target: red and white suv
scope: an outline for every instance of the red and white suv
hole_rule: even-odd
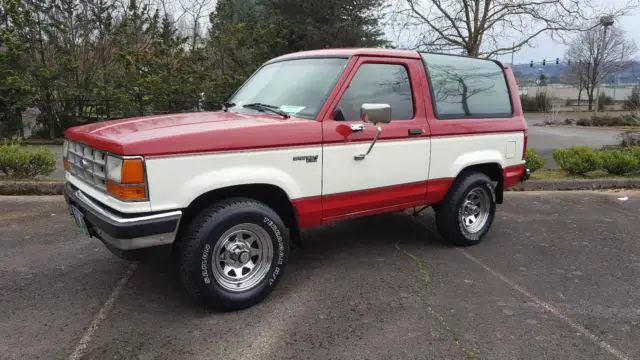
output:
[[[524,156],[527,145],[527,126],[522,113],[516,82],[510,68],[494,61],[458,56],[380,49],[339,49],[295,53],[272,59],[259,68],[224,105],[223,111],[140,117],[80,126],[67,130],[64,157],[67,181],[65,195],[76,223],[83,232],[102,241],[114,253],[133,260],[152,251],[169,250],[178,256],[184,286],[191,294],[215,310],[230,310],[252,306],[266,297],[283,274],[291,242],[299,242],[301,230],[334,221],[428,205],[435,209],[438,231],[448,242],[460,246],[477,244],[484,238],[493,222],[496,206],[503,201],[503,190],[527,179]]]

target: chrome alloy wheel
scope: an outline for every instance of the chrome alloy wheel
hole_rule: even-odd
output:
[[[466,232],[473,234],[481,230],[487,222],[489,218],[491,206],[489,191],[482,187],[476,187],[469,192],[463,202],[459,210],[459,220]]]
[[[239,292],[251,289],[263,280],[269,271],[273,258],[273,244],[267,231],[255,224],[245,223],[234,226],[222,235],[214,247],[212,258],[212,271],[214,279],[226,290],[234,292]]]

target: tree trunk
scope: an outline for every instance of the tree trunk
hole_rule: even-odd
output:
[[[578,94],[577,103],[578,109],[580,108],[581,104],[581,99],[583,88],[582,84],[579,85],[579,90]]]
[[[469,109],[468,100],[468,88],[464,81],[460,79],[458,80],[462,87],[462,105],[465,115],[470,116],[471,116],[470,107]]]

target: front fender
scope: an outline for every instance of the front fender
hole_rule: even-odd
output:
[[[145,163],[149,180],[149,192],[152,211],[160,211],[185,208],[196,198],[213,190],[239,185],[262,184],[275,186],[283,190],[291,200],[319,195],[321,190],[321,162],[311,163],[292,161],[292,157],[309,153],[308,148],[283,151],[244,152],[228,154],[201,155],[150,159]]]
[[[218,169],[201,174],[187,181],[180,190],[184,192],[185,206],[189,204],[199,196],[204,193],[214,190],[238,185],[259,184],[263,184],[276,186],[282,189],[287,195],[291,199],[302,197],[302,190],[292,177],[284,171],[272,167],[262,166],[241,166],[230,168]]]

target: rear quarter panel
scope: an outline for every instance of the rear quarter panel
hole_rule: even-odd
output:
[[[425,99],[428,111],[428,121],[432,140],[429,179],[454,179],[461,171],[470,166],[488,163],[498,163],[503,170],[503,176],[508,173],[513,174],[515,170],[524,172],[524,156],[525,136],[527,128],[519,98],[519,90],[511,69],[507,66],[501,65],[504,72],[512,107],[512,113],[510,117],[491,118],[437,119],[432,99],[432,87],[428,89]]]
[[[430,179],[449,178],[454,178],[464,169],[470,166],[488,163],[498,163],[503,169],[515,166],[519,166],[525,163],[522,159],[524,138],[524,132],[515,132],[487,134],[471,134],[465,135],[436,137],[432,139],[432,155],[430,173]]]

